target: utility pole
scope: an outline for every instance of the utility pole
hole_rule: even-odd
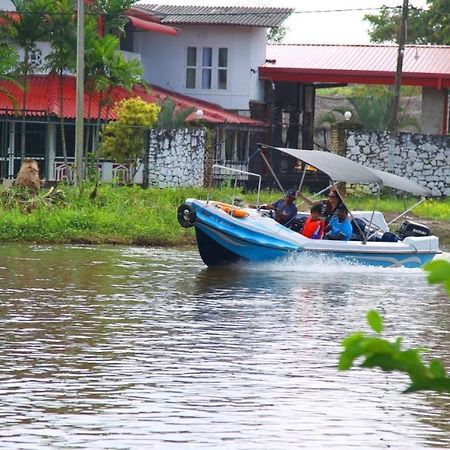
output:
[[[389,148],[389,154],[388,169],[393,171],[393,156],[395,145],[395,135],[398,129],[398,120],[401,80],[405,47],[407,27],[408,9],[408,0],[403,0],[402,13],[400,26],[400,30],[398,46],[397,64],[395,78],[394,90],[391,103],[390,104],[390,119],[388,129],[390,137]]]
[[[84,69],[85,25],[85,9],[84,0],[78,0],[77,15],[77,47],[76,70],[76,112],[75,135],[75,158],[76,176],[75,183],[80,186],[83,181],[83,152],[84,130]]]

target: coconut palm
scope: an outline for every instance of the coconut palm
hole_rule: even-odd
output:
[[[103,35],[108,34],[112,34],[118,37],[122,36],[124,33],[124,28],[128,20],[123,14],[123,13],[139,0],[94,0],[88,9],[93,12],[96,16],[101,18],[103,31]]]
[[[387,87],[378,87],[374,88],[360,87],[353,94],[346,97],[352,106],[351,108],[337,107],[321,116],[316,123],[320,124],[329,123],[331,124],[341,120],[346,110],[352,111],[352,118],[360,123],[363,129],[375,131],[380,130],[387,130],[390,116],[388,113],[391,105],[392,94]],[[413,128],[420,132],[420,124],[417,119],[407,114],[401,109],[397,129],[406,128]]]
[[[45,39],[48,34],[48,30],[46,24],[46,14],[50,5],[52,0],[11,0],[16,10],[17,14],[12,14],[4,13],[2,17],[5,23],[3,27],[3,31],[13,44],[23,50],[23,59],[18,67],[18,74],[24,89],[22,108],[22,114],[25,115],[27,92],[27,77],[34,72],[34,67],[30,60],[30,56],[32,52],[36,47],[37,42]],[[25,159],[26,133],[26,124],[23,118],[21,129],[21,160]]]
[[[0,27],[0,80],[6,80],[13,83],[17,84],[17,83],[13,74],[17,67],[19,61],[19,57],[17,51],[11,44],[8,38],[2,34],[2,30],[3,31]],[[17,102],[14,96],[8,89],[4,87],[0,87],[0,93],[5,95],[11,102],[14,108],[17,109]]]
[[[52,4],[49,11],[49,41],[51,45],[51,50],[46,59],[47,67],[51,73],[55,73],[59,77],[60,95],[59,93],[60,111],[61,143],[62,147],[65,167],[68,181],[72,182],[72,175],[69,167],[65,134],[64,107],[64,73],[67,71],[73,71],[76,66],[76,48],[77,44],[76,29],[76,25],[73,12],[73,0],[55,0]]]

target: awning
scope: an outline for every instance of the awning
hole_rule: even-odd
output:
[[[276,147],[277,150],[290,155],[312,166],[328,175],[334,182],[344,182],[366,184],[373,183],[382,184],[382,179],[371,170],[355,162],[341,156],[331,153],[314,150],[302,150]]]
[[[327,175],[335,182],[342,182],[366,184],[374,183],[413,194],[417,196],[432,196],[431,190],[408,179],[391,173],[367,167],[356,162],[336,154],[322,151],[312,150],[303,150],[275,147],[270,147],[292,156],[314,167]]]
[[[132,25],[141,30],[154,32],[166,34],[174,36],[177,35],[177,30],[174,28],[169,26],[154,22],[148,21],[135,17],[131,16],[127,16],[130,21]]]
[[[383,185],[389,187],[406,192],[410,193],[417,196],[425,196],[427,197],[432,195],[432,191],[429,189],[414,182],[410,180],[391,173],[375,169],[370,169],[382,179]]]

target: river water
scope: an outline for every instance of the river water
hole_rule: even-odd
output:
[[[368,331],[365,321],[366,310],[376,307],[385,318],[386,337],[404,336],[404,346],[424,346],[450,369],[450,301],[441,287],[428,285],[422,270],[367,268],[306,258],[256,267],[243,265],[230,269],[206,270],[196,251],[121,247],[33,246],[1,246],[0,273],[0,449],[205,449],[270,450],[306,448],[367,449],[450,448],[450,396],[433,393],[401,394],[408,384],[406,376],[359,369],[339,373],[336,368],[342,338],[359,328]]]

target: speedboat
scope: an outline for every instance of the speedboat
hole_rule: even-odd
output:
[[[229,204],[208,199],[204,200],[189,198],[178,208],[178,221],[182,227],[195,227],[198,250],[203,261],[208,267],[244,261],[255,263],[274,261],[302,253],[343,259],[352,263],[368,265],[419,268],[440,252],[438,238],[432,234],[428,227],[417,223],[404,221],[397,235],[392,232],[383,214],[378,211],[350,211],[355,236],[349,241],[309,239],[298,232],[298,224],[308,213],[300,213],[290,226],[281,225],[272,218],[267,210],[258,207],[243,207],[235,205],[233,201]],[[369,168],[347,158],[324,151],[275,148],[296,158],[303,162],[305,167],[310,166],[328,175],[331,181],[330,188],[341,182],[382,186],[386,186],[423,197],[415,206],[432,194],[430,190],[408,179],[386,172]],[[258,204],[261,182],[261,177],[254,173],[228,169],[245,175],[259,177],[258,190]],[[401,218],[413,208],[409,209],[395,219]],[[225,166],[216,166],[226,170]]]

